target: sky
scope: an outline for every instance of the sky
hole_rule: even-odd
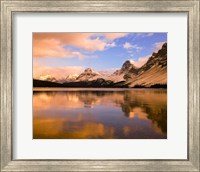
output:
[[[79,74],[87,68],[91,68],[97,71],[104,73],[110,74],[121,67],[124,62],[129,59],[134,61],[135,66],[140,67],[146,62],[153,52],[157,52],[167,40],[167,33],[104,33],[90,33],[92,32],[84,33],[44,33],[33,33],[33,77],[38,78],[44,75],[50,75],[57,78],[64,78],[71,74]]]

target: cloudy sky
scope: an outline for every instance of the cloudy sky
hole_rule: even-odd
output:
[[[38,78],[42,75],[51,75],[57,78],[61,78],[65,77],[70,74],[79,74],[86,68],[91,68],[98,71],[106,73],[111,73],[122,66],[123,62],[129,59],[135,60],[135,65],[139,67],[147,61],[149,56],[154,52],[156,52],[160,49],[164,42],[167,42],[167,33],[33,33],[33,77]]]

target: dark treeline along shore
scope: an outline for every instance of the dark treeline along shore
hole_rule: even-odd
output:
[[[129,86],[124,84],[123,82],[115,83],[112,82],[108,83],[104,80],[101,82],[100,80],[90,81],[71,82],[67,83],[58,83],[47,81],[35,80],[34,78],[33,83],[33,87],[59,87],[63,88],[68,87],[77,88],[75,87],[82,88],[129,88]],[[153,84],[155,85],[146,86],[140,85],[136,85],[133,87],[131,88],[167,88],[167,84]]]
[[[134,62],[130,60],[125,61],[121,68],[122,69],[117,70],[109,76],[103,76],[99,73],[90,68],[85,69],[85,71],[78,76],[74,78],[67,76],[64,81],[60,82],[54,78],[47,78],[47,80],[43,80],[33,79],[33,87],[76,87],[109,88],[167,88],[167,43],[164,43],[161,49],[157,53],[153,53],[145,64],[139,68],[135,67]]]

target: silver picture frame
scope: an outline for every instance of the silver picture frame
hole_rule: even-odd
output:
[[[199,81],[200,76],[199,71],[200,64],[199,57],[199,10],[199,0],[144,0],[125,0],[127,1],[120,0],[108,1],[100,0],[86,0],[82,1],[62,0],[55,1],[51,0],[1,0],[1,61],[0,73],[1,81],[1,152],[1,172],[20,171],[70,171],[200,171],[199,162],[200,162],[199,155],[200,154],[199,147],[199,92],[200,88]],[[12,56],[12,46],[13,42],[12,33],[12,23],[13,15],[18,12],[117,12],[121,13],[128,12],[154,12],[158,13],[167,12],[187,12],[188,16],[188,134],[188,156],[187,160],[106,160],[13,160],[12,155],[12,132],[13,96],[13,87],[12,83],[13,79],[12,70],[12,65],[13,61]]]

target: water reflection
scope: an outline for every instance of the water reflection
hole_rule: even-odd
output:
[[[33,91],[33,110],[34,114],[33,123],[33,139],[87,139],[93,138],[104,139],[108,138],[111,139],[159,139],[167,137],[167,95],[166,90],[154,90],[142,89],[134,90],[120,89],[116,90],[112,89],[102,90],[70,90],[51,91],[47,90],[43,91]]]

